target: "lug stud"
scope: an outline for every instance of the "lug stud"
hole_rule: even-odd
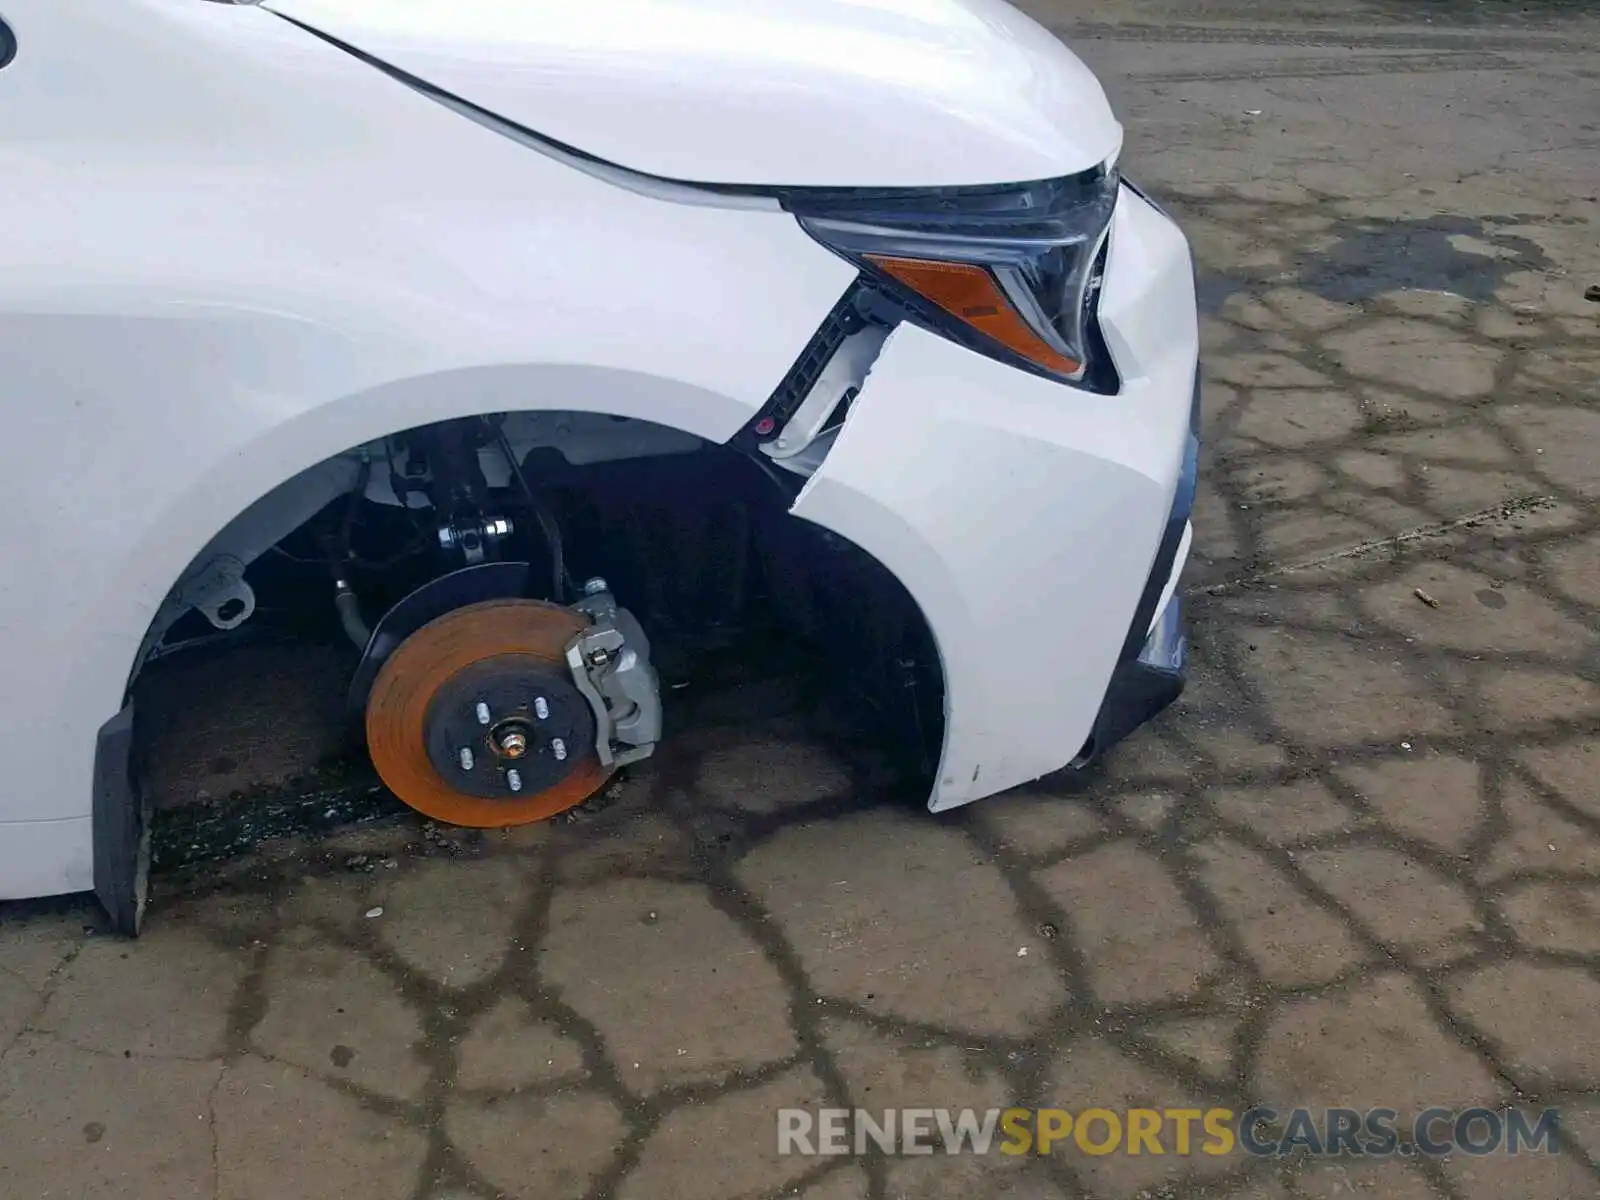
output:
[[[551,742],[551,749],[557,761],[564,761],[567,756],[567,748],[563,739],[559,738],[554,738]]]
[[[537,696],[534,701],[534,710],[537,718],[542,720],[549,718],[549,707],[546,698],[542,696]]]
[[[513,769],[507,771],[506,777],[507,783],[512,792],[519,792],[522,787],[522,780],[518,771]]]
[[[476,716],[479,723],[486,726],[490,724],[492,717],[488,704],[480,700],[476,705]]]
[[[459,752],[459,759],[462,769],[469,771],[473,769],[475,761],[472,750],[468,747],[462,747]]]

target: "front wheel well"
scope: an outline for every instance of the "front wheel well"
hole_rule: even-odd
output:
[[[647,632],[664,677],[689,669],[708,648],[749,647],[750,653],[824,664],[856,726],[882,732],[926,772],[936,765],[942,739],[943,676],[932,636],[915,602],[890,572],[864,550],[789,513],[802,480],[753,455],[664,425],[585,412],[498,412],[402,430],[334,455],[274,489],[230,522],[180,576],[147,639],[129,687],[156,728],[172,729],[183,715],[162,712],[192,693],[160,683],[193,650],[279,636],[326,645],[348,663],[340,687],[347,687],[360,656],[356,647],[393,607],[420,587],[473,561],[525,563],[528,597],[569,604],[590,578],[601,577]],[[243,616],[224,605],[247,593]]]

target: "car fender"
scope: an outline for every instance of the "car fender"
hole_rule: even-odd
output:
[[[29,682],[0,694],[0,756],[10,784],[0,798],[0,897],[89,888],[91,793],[97,730],[122,708],[130,670],[157,606],[196,552],[261,495],[331,455],[406,427],[483,412],[554,407],[640,418],[725,441],[758,410],[854,274],[774,207],[680,204],[609,184],[469,121],[259,8],[164,0],[83,6],[12,0],[5,11],[21,49],[1,74],[1,221],[26,233],[0,251],[0,360],[7,364],[9,432],[0,445],[0,497],[12,527],[0,597],[0,655],[10,679]],[[13,863],[6,847],[46,846],[49,862]],[[2,823],[70,822],[45,834]]]

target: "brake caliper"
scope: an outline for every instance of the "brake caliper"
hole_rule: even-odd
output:
[[[623,766],[650,756],[661,734],[661,709],[658,677],[649,660],[649,642],[641,626],[629,611],[619,606],[604,579],[592,578],[584,585],[585,597],[572,606],[588,618],[592,624],[569,643],[565,653],[576,686],[589,703],[597,722],[596,750],[603,767]]]

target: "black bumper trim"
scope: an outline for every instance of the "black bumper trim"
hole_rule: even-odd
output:
[[[1093,728],[1089,744],[1085,747],[1075,765],[1085,767],[1152,719],[1180,697],[1185,687],[1185,676],[1182,671],[1171,671],[1134,660],[1121,663],[1115,668]]]

